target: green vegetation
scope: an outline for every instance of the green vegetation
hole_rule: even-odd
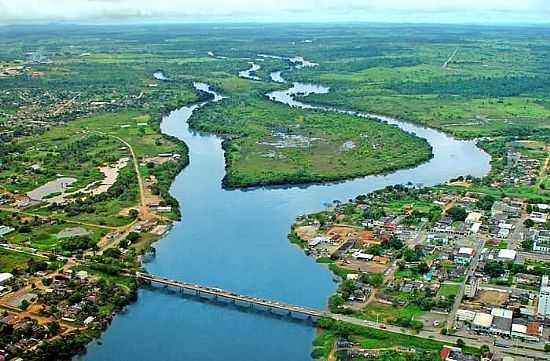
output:
[[[333,112],[302,110],[271,102],[262,95],[270,89],[265,84],[229,78],[214,83],[217,89],[231,97],[219,103],[201,109],[191,118],[191,124],[194,128],[227,136],[224,146],[226,152],[227,170],[224,184],[231,187],[313,182],[342,179],[389,171],[415,165],[431,157],[431,151],[426,141],[403,132],[397,128],[377,121],[371,121]]]
[[[0,248],[0,272],[13,272],[17,270],[26,270],[31,262],[44,262],[48,260],[46,258],[31,255],[29,254]]]
[[[411,319],[419,317],[425,313],[420,307],[415,304],[411,303],[404,307],[398,307],[381,303],[376,302],[372,302],[367,305],[361,312],[360,317],[368,320],[382,322],[389,322],[393,321],[396,317],[398,315],[406,319]]]
[[[443,343],[433,340],[425,339],[413,336],[392,333],[387,331],[379,330],[373,328],[358,326],[346,323],[325,319],[321,319],[317,325],[322,329],[332,331],[334,334],[346,336],[352,341],[360,344],[362,348],[370,349],[389,348],[398,346],[407,347],[413,347],[426,350],[441,350]]]
[[[438,296],[447,297],[455,296],[457,295],[460,288],[460,285],[456,284],[442,284],[438,292]]]

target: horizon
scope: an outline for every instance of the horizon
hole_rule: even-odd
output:
[[[343,0],[336,4],[328,0],[279,0],[276,4],[259,2],[251,0],[204,0],[199,3],[190,3],[186,0],[157,0],[153,7],[145,0],[24,0],[16,2],[9,0],[0,0],[0,25],[67,23],[82,25],[108,25],[180,23],[184,24],[205,23],[381,23],[435,24],[514,25],[520,24],[535,25],[550,23],[550,4],[543,0],[526,0],[520,3],[511,3],[503,4],[498,0],[460,0],[450,1],[418,0],[413,3],[405,0]]]

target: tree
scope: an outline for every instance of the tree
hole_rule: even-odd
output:
[[[24,299],[25,300],[22,300],[20,304],[20,308],[23,310],[25,310],[30,306],[30,302],[28,300]]]
[[[130,209],[129,212],[129,216],[134,219],[136,219],[137,218],[139,214],[138,210],[134,209]]]
[[[500,277],[505,271],[505,267],[503,263],[501,262],[493,261],[489,261],[491,262],[486,263],[484,268],[485,272],[489,274],[492,278]]]
[[[529,239],[528,239],[521,242],[521,247],[526,251],[530,251],[532,250],[534,245],[534,241]]]
[[[126,236],[126,240],[127,240],[133,243],[139,239],[140,237],[139,233],[135,232],[131,232]]]
[[[61,328],[58,322],[56,321],[52,321],[47,324],[48,331],[50,332],[51,336],[55,336],[59,334],[61,330]]]
[[[404,243],[397,237],[396,236],[392,236],[389,240],[383,242],[382,245],[384,248],[391,249],[399,250],[404,247]]]
[[[524,221],[524,225],[528,228],[532,228],[535,224],[535,222],[531,219],[527,219]]]
[[[480,348],[481,353],[484,354],[490,352],[490,350],[489,346],[484,344],[484,346],[483,344]]]
[[[466,215],[466,210],[462,207],[458,206],[454,206],[447,211],[447,215],[453,219],[453,221],[463,221],[466,219],[467,213]]]
[[[417,267],[417,272],[420,274],[426,274],[429,270],[429,268],[426,262],[421,262]]]
[[[461,349],[465,347],[466,346],[466,342],[465,344],[464,340],[460,339],[459,338],[456,342],[457,347],[461,348]]]

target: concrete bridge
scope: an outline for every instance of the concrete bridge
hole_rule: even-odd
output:
[[[135,277],[139,280],[146,283],[163,285],[179,289],[183,292],[187,291],[189,293],[200,297],[206,295],[212,296],[215,299],[224,299],[232,302],[250,306],[251,307],[258,306],[262,306],[263,308],[258,307],[258,309],[262,309],[266,311],[281,311],[286,313],[291,316],[296,315],[304,316],[309,319],[315,320],[324,317],[331,317],[330,313],[316,309],[279,302],[235,293],[218,288],[199,285],[165,278],[145,273],[137,272]]]

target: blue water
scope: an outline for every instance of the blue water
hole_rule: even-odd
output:
[[[307,257],[287,241],[287,233],[296,216],[324,208],[323,204],[336,199],[345,200],[390,185],[408,183],[434,185],[460,175],[482,176],[489,171],[489,157],[470,141],[459,141],[439,132],[389,118],[380,118],[428,140],[433,147],[434,159],[415,168],[403,170],[387,175],[372,176],[340,183],[287,188],[224,191],[220,185],[224,174],[224,161],[220,137],[197,134],[189,130],[187,121],[195,107],[185,107],[166,116],[161,124],[163,132],[177,137],[189,145],[190,163],[175,179],[171,191],[181,204],[183,215],[182,221],[175,223],[171,232],[156,244],[157,257],[146,266],[149,272],[170,278],[222,288],[253,296],[265,297],[300,305],[325,308],[328,296],[334,291],[335,285],[328,270]],[[102,345],[92,343],[87,354],[77,359],[89,361],[132,360],[202,360],[253,361],[310,360],[311,343],[315,330],[305,322],[293,322],[259,313],[247,312],[228,306],[199,301],[160,290],[142,289],[139,293],[139,300],[116,318],[101,339]],[[289,93],[270,94],[277,101],[284,101]],[[302,89],[304,85],[294,84],[293,88]]]

